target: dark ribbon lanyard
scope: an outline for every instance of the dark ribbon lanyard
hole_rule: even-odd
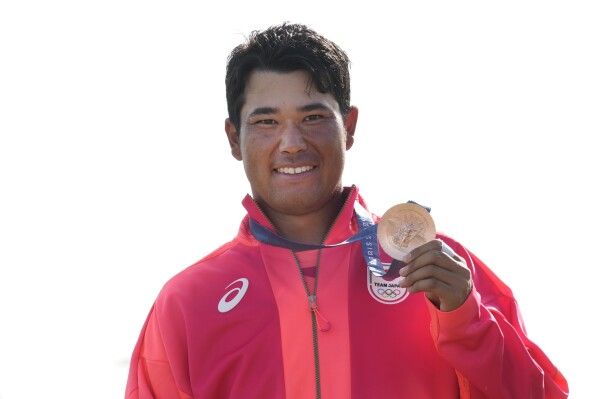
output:
[[[359,232],[351,237],[340,243],[328,244],[311,244],[292,241],[278,235],[269,229],[250,218],[249,223],[251,232],[258,241],[270,245],[289,249],[298,252],[326,248],[332,248],[352,243],[360,240],[362,244],[362,250],[365,261],[370,271],[376,276],[394,279],[399,275],[399,269],[406,264],[394,258],[388,269],[385,273],[380,257],[377,233],[378,224],[375,224],[369,212],[356,201],[354,208],[355,213],[358,220]]]

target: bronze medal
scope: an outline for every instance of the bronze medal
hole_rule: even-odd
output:
[[[402,203],[392,207],[384,213],[379,222],[378,227],[378,239],[381,246],[386,253],[395,259],[403,261],[405,255],[414,249],[436,238],[436,230],[434,222],[429,212],[420,205],[409,203]]]

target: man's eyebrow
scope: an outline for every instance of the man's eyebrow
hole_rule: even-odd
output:
[[[320,111],[324,111],[333,112],[333,109],[323,103],[317,102],[319,103],[313,103],[305,105],[299,108],[300,113],[301,112]]]
[[[270,115],[275,114],[278,112],[278,108],[272,107],[261,107],[254,109],[248,116],[250,117],[264,115]]]
[[[332,108],[328,106],[323,103],[318,102],[316,103],[312,103],[304,105],[298,108],[299,113],[300,112],[322,111],[335,112]],[[258,107],[251,112],[248,116],[249,117],[268,115],[272,115],[279,112],[279,108],[273,107]]]

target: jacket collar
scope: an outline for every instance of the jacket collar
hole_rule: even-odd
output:
[[[357,186],[353,185],[344,188],[344,193],[347,197],[342,208],[335,221],[325,241],[325,245],[343,241],[358,232],[358,226],[354,214],[354,202],[359,201],[361,205],[368,209],[367,205],[359,194]],[[274,231],[275,229],[258,206],[248,193],[242,201],[242,204],[248,212],[241,224],[237,238],[246,244],[253,246],[258,245],[258,241],[251,235],[249,228],[249,217],[262,225]],[[375,221],[379,218],[373,216]]]

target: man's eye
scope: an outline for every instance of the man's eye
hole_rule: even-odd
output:
[[[322,116],[317,114],[313,115],[310,115],[305,118],[306,121],[314,121],[322,118]]]
[[[264,119],[256,122],[256,124],[272,125],[277,123],[276,122],[276,121],[272,119]]]

